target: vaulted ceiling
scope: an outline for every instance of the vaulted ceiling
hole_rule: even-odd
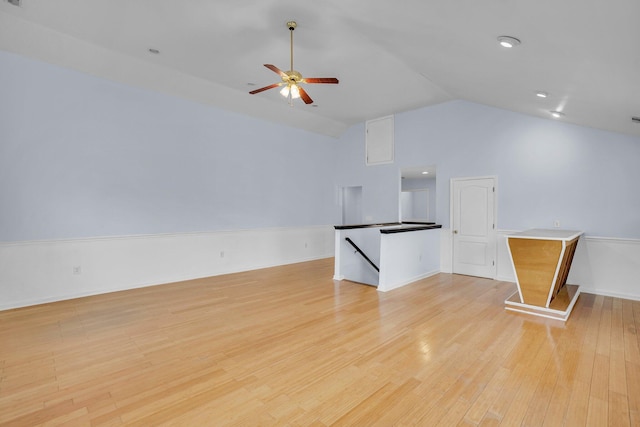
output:
[[[404,1],[338,0],[19,0],[19,6],[0,0],[0,49],[132,85],[158,91],[320,133],[336,136],[353,124],[370,119],[456,99],[466,100],[548,119],[640,136],[640,123],[633,123],[632,116],[640,116],[640,1],[630,0],[543,0],[533,1],[511,0]],[[307,77],[338,77],[340,85],[309,85],[305,87],[315,103],[307,105],[298,100],[292,108],[276,89],[249,96],[248,91],[280,81],[278,76],[262,65],[267,63],[289,70],[289,32],[285,24],[290,19],[298,22],[294,37],[295,69]],[[509,50],[498,45],[497,37],[502,35],[517,37],[522,43]],[[564,115],[558,119],[551,118],[550,111],[561,111]],[[537,90],[549,94],[545,99],[536,96]]]

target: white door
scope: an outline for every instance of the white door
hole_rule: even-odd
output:
[[[452,220],[453,242],[453,273],[490,278],[495,278],[496,239],[495,234],[495,178],[484,178],[452,179]]]

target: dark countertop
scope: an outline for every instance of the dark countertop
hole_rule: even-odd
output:
[[[426,230],[435,229],[439,229],[443,226],[439,224],[432,224],[428,225],[418,225],[402,226],[397,228],[393,228],[383,229],[379,231],[383,234],[388,234],[408,232]],[[405,224],[407,223],[402,223]]]
[[[407,232],[442,228],[441,225],[430,222],[408,221],[410,222],[394,222],[388,223],[366,224],[340,225],[333,226],[337,230],[343,230],[365,228],[371,228],[394,227],[392,228],[384,228],[379,231],[383,234],[387,234]]]

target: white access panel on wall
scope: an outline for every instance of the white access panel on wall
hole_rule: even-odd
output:
[[[366,164],[370,165],[390,163],[394,163],[394,115],[366,121]]]

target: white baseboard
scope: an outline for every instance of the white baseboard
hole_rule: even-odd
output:
[[[172,234],[8,243],[0,243],[0,310],[8,309],[86,296],[262,268],[332,257],[334,249],[334,228],[328,225],[322,226],[240,230],[217,232]]]
[[[435,275],[441,273],[437,269],[411,278],[399,283],[395,283],[391,286],[384,289],[378,287],[378,291],[383,292],[387,292],[407,285],[415,282]]]
[[[615,292],[611,292],[605,289],[592,288],[594,289],[590,289],[580,292],[582,293],[586,293],[604,296],[607,297],[612,297],[630,300],[640,301],[640,295],[635,295],[623,294]]]

